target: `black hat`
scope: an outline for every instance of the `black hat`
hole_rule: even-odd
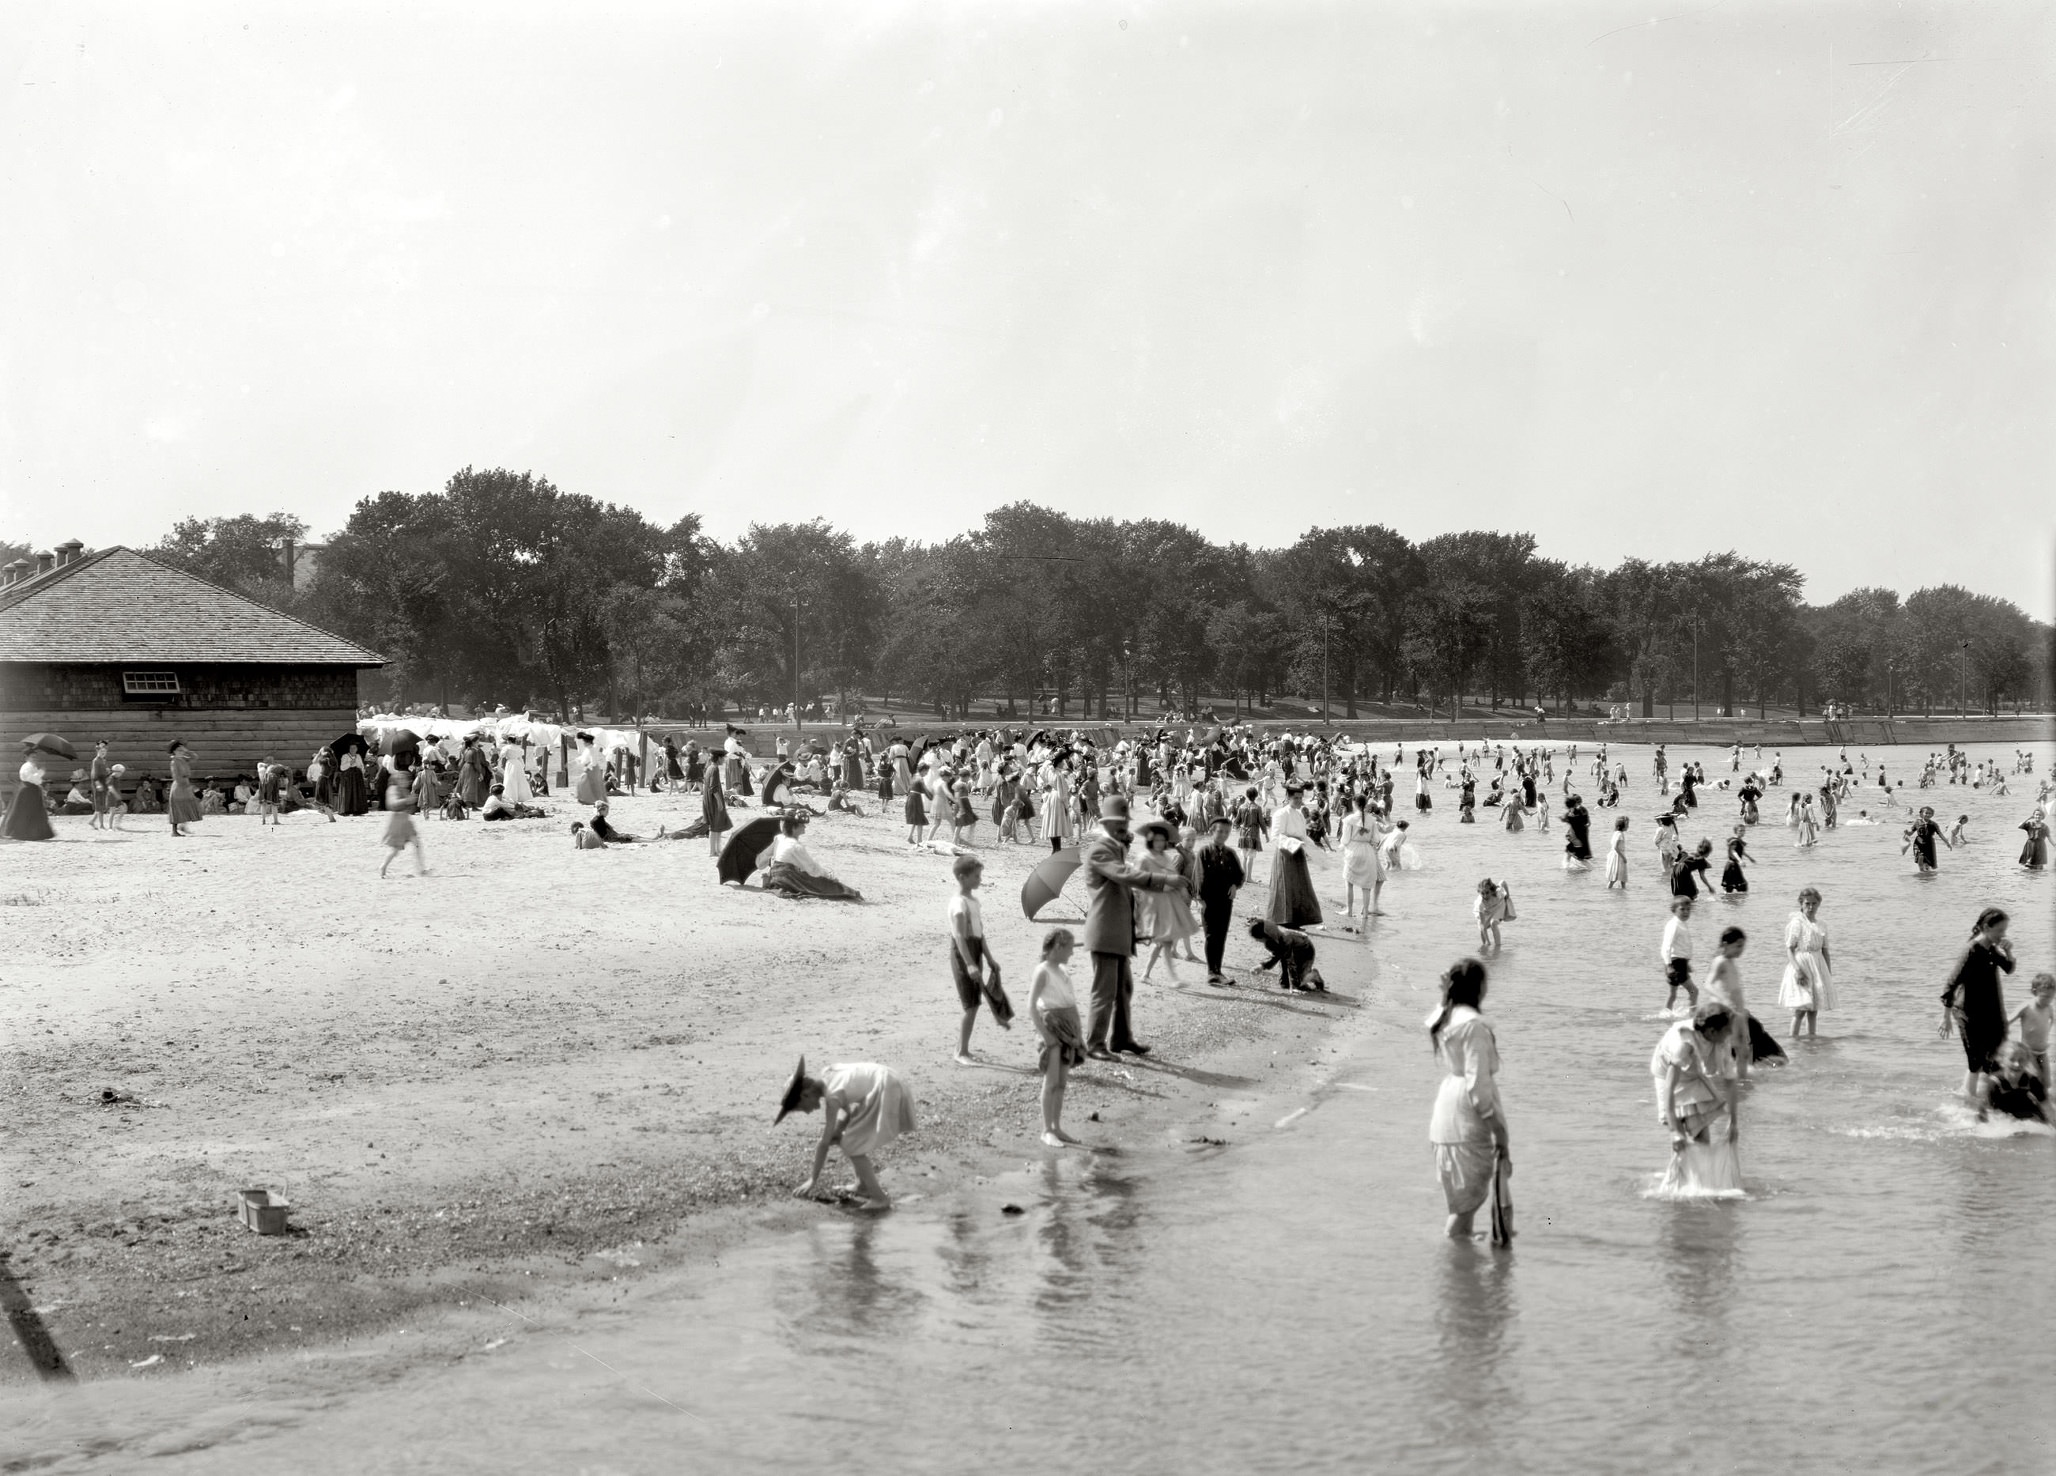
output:
[[[791,1078],[781,1096],[780,1109],[774,1120],[774,1126],[791,1112],[798,1109],[805,1082],[805,1063],[803,1053],[798,1060]]]

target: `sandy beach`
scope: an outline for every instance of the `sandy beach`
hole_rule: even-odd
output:
[[[948,978],[942,917],[951,886],[947,856],[907,850],[898,813],[816,820],[807,843],[866,903],[799,902],[718,885],[703,841],[573,851],[565,827],[582,809],[557,796],[551,820],[502,824],[426,821],[427,878],[404,857],[381,882],[380,815],[333,823],[304,812],[269,833],[247,816],[213,816],[176,841],[160,817],[131,817],[126,834],[94,833],[85,818],[58,818],[56,842],[0,849],[0,1100],[5,1102],[10,1291],[80,1379],[131,1376],[329,1344],[482,1296],[502,1299],[679,1264],[753,1228],[854,1212],[786,1198],[803,1177],[818,1118],[771,1126],[775,1097],[799,1050],[812,1062],[873,1059],[899,1067],[915,1087],[922,1127],[881,1161],[884,1185],[903,1200],[1040,1152],[1034,1032],[1024,1019],[1006,1033],[981,1016],[976,1069],[951,1063],[958,1007]],[[1246,938],[1229,953],[1243,987],[1211,991],[1188,964],[1183,988],[1139,986],[1136,1029],[1156,1050],[1147,1061],[1091,1063],[1074,1077],[1066,1123],[1088,1141],[1115,1143],[1203,1110],[1211,1094],[1258,1085],[1350,1008],[1368,957],[1342,941],[1322,948],[1334,997],[1281,995]],[[1081,917],[1079,884],[1031,925],[1017,898],[1042,845],[994,846],[985,826],[987,926],[1020,1010],[1043,926]],[[616,826],[643,835],[697,816],[697,796],[617,798]],[[260,1238],[235,1219],[237,1190],[263,1186],[291,1200],[291,1234]],[[30,1358],[13,1357],[0,1380],[34,1379]]]

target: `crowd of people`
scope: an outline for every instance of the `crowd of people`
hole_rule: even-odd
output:
[[[986,729],[937,734],[857,727],[828,739],[777,735],[766,756],[732,723],[718,742],[666,737],[651,746],[580,729],[551,742],[481,730],[424,738],[409,730],[338,739],[297,767],[266,756],[232,794],[194,782],[190,749],[171,743],[165,794],[129,800],[102,743],[58,807],[110,828],[161,803],[175,837],[211,813],[255,813],[264,826],[306,809],[329,821],[383,811],[384,874],[408,850],[425,873],[422,819],[550,819],[539,800],[557,793],[587,812],[569,826],[577,850],[704,838],[721,880],[797,898],[861,902],[804,844],[808,825],[823,814],[899,814],[909,848],[951,856],[954,885],[945,910],[948,966],[959,1007],[955,1061],[978,1064],[972,1040],[981,1012],[1005,1029],[1016,1019],[981,913],[983,826],[993,846],[1036,846],[1051,897],[1081,871],[1088,904],[1083,929],[1050,928],[1033,969],[1026,1011],[1038,1043],[1044,1144],[1076,1144],[1061,1118],[1069,1071],[1087,1061],[1149,1053],[1135,1020],[1135,958],[1182,989],[1181,963],[1203,968],[1206,988],[1237,988],[1223,962],[1230,933],[1246,932],[1283,991],[1324,992],[1318,939],[1362,934],[1379,914],[1388,877],[1426,866],[1413,825],[1453,802],[1456,823],[1560,833],[1566,873],[1593,867],[1592,810],[1617,810],[1634,779],[1609,746],[1500,743],[1394,746],[1230,725],[1123,735],[1111,729]],[[1670,1020],[1651,1060],[1658,1114],[1674,1149],[1661,1193],[1739,1194],[1739,1088],[1755,1066],[1786,1055],[1743,998],[1744,928],[1721,927],[1702,968],[1691,924],[1702,898],[1749,892],[1750,833],[1785,776],[1782,756],[1732,747],[1725,776],[1653,749],[1654,852],[1668,907],[1656,951]],[[1429,1036],[1445,1073],[1430,1128],[1453,1235],[1471,1235],[1476,1212],[1490,1205],[1494,1239],[1511,1237],[1510,1157],[1492,1024],[1484,1012],[1487,964],[1519,916],[1509,880],[1483,877],[1472,905],[1480,952],[1447,970]],[[2027,1004],[2007,1012],[2000,982],[2014,967],[2005,914],[1988,908],[1944,997],[1945,1023],[1964,1043],[1966,1097],[1979,1112],[2045,1118],[2052,978],[2036,974]],[[823,1144],[803,1192],[815,1193],[827,1148],[839,1144],[858,1175],[857,1203],[888,1204],[869,1157],[913,1125],[912,1097],[891,1067],[855,1062],[811,1076],[801,1062],[779,1112],[824,1110]],[[1839,827],[1905,821],[1905,850],[1924,873],[1966,836],[1967,814],[1946,829],[1864,754],[1843,754],[1790,793],[1783,817],[1801,851]],[[1785,925],[1778,999],[1794,1038],[1813,1035],[1838,1002],[1820,890],[1803,888]],[[1952,745],[1914,771],[1917,792],[1958,785],[1996,794],[2035,777],[2032,753],[1975,761]],[[611,823],[610,798],[642,789],[698,794],[695,822],[638,838]],[[3,831],[25,840],[51,829],[40,806],[49,755],[30,750]],[[2050,780],[2041,777],[2019,863],[2048,867]],[[1631,889],[1630,819],[1616,815],[1604,848],[1607,889]],[[1339,855],[1344,912],[1330,921],[1308,870],[1312,851]],[[1682,835],[1716,799],[1733,806],[1717,881],[1712,841]],[[1075,987],[1070,972],[1081,948],[1090,979]]]

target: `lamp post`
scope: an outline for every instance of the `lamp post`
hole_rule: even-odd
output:
[[[1694,682],[1693,715],[1695,723],[1700,720],[1700,681],[1699,648],[1700,624],[1696,617],[1692,623],[1693,647],[1693,668]]]
[[[794,625],[793,694],[793,714],[796,736],[801,729],[800,698],[800,597],[796,591],[793,597]]]
[[[1323,648],[1323,698],[1322,709],[1324,725],[1331,725],[1329,665],[1329,628],[1330,616],[1325,610],[1322,614]]]
[[[1972,643],[1966,640],[1959,643],[1959,716],[1967,716],[1967,653]]]

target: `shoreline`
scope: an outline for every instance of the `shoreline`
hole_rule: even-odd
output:
[[[883,870],[888,886],[858,910],[713,887],[706,849],[692,842],[579,853],[560,850],[569,804],[559,817],[522,826],[426,826],[432,875],[387,882],[398,896],[468,870],[473,848],[545,846],[586,876],[614,861],[631,863],[608,913],[634,909],[652,880],[705,904],[719,934],[733,931],[726,914],[752,914],[773,939],[729,938],[650,992],[634,964],[608,954],[581,911],[560,915],[523,952],[579,951],[616,986],[555,970],[556,988],[492,989],[497,970],[423,958],[418,969],[462,1006],[419,1015],[420,993],[341,1003],[317,990],[281,1013],[262,958],[211,969],[212,980],[141,982],[132,967],[67,1001],[62,984],[31,992],[24,966],[0,982],[16,1031],[1,1095],[15,1107],[10,1191],[19,1207],[5,1268],[73,1376],[87,1382],[235,1364],[253,1368],[437,1319],[467,1303],[545,1297],[690,1264],[742,1236],[847,1210],[790,1200],[817,1131],[807,1120],[770,1130],[771,1101],[796,1048],[818,1061],[878,1058],[901,1069],[915,1089],[921,1125],[880,1163],[889,1193],[929,1196],[1042,1153],[1032,1027],[999,1032],[981,1015],[977,1069],[951,1065],[956,1007],[940,955],[946,857],[880,843],[901,827],[892,817],[817,822],[808,842],[830,869],[861,884]],[[1248,968],[1261,954],[1241,939],[1237,988],[1212,991],[1188,964],[1185,989],[1138,983],[1138,1028],[1157,1049],[1145,1062],[1089,1063],[1074,1074],[1065,1117],[1072,1132],[1111,1146],[1194,1120],[1213,1096],[1262,1090],[1357,1006],[1371,964],[1324,949],[1336,995],[1287,995]],[[846,1006],[818,1011],[775,992],[748,995],[711,1031],[679,1004],[697,990],[734,994],[720,977],[754,946],[761,978],[810,968],[818,994],[842,996],[877,980],[871,959],[914,957],[917,967],[872,1001],[881,1017],[864,1030]],[[359,862],[377,857],[375,818],[258,836],[246,817],[210,817],[190,858],[210,878],[239,870],[223,852],[277,841],[326,855],[346,839]],[[1016,991],[1045,922],[1029,925],[1010,896],[1042,848],[986,846],[988,924]],[[247,1185],[280,1189],[293,1204],[290,1234],[260,1238],[233,1219],[234,1192]],[[344,980],[387,952],[403,919],[377,914],[349,944],[320,938]],[[98,855],[83,854],[45,900],[60,915],[109,897]],[[667,796],[615,800],[616,823],[635,831],[687,806]],[[165,835],[101,845],[79,818],[59,835],[130,863],[132,845],[173,846]],[[391,1010],[397,1039],[340,1040],[350,1015]],[[535,1016],[585,1004],[618,1028],[553,1031]],[[85,945],[46,960],[56,980],[112,967]],[[204,1043],[181,1034],[168,1018],[194,1010],[237,1023]],[[0,1383],[33,1383],[32,1362],[19,1347]],[[0,927],[45,918],[43,907],[8,907]],[[823,950],[823,926],[850,934],[859,947]],[[907,906],[906,887],[926,889],[933,907]],[[309,1064],[266,1075],[264,1058]],[[510,1021],[474,1020],[497,1004]]]

